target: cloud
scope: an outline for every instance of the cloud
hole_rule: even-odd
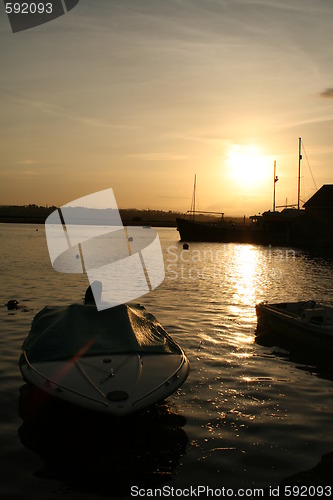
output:
[[[33,159],[28,159],[20,161],[19,161],[16,163],[23,165],[33,165],[37,163],[37,161]]]
[[[170,133],[164,135],[168,139],[197,142],[206,144],[215,143],[222,145],[229,145],[232,139],[226,138],[217,132],[212,131],[205,134],[203,133],[189,133],[187,134],[182,133],[180,134]]]
[[[34,165],[38,166],[39,165],[54,164],[59,165],[59,161],[57,159],[57,161],[46,158],[39,160],[33,159],[29,159],[19,160],[14,163],[17,165],[22,165],[24,166],[28,165],[29,166]]]
[[[333,87],[330,87],[326,89],[320,93],[320,96],[326,98],[333,98]]]
[[[276,127],[273,127],[273,129],[285,129],[290,128],[299,127],[303,125],[309,125],[318,123],[324,123],[333,121],[333,115],[322,115],[324,116],[319,116],[302,120],[286,123]]]
[[[111,123],[107,121],[96,118],[81,115],[74,110],[70,110],[59,105],[39,100],[20,97],[6,91],[2,93],[8,96],[6,97],[15,103],[35,109],[42,113],[49,115],[63,118],[88,126],[96,128],[125,129],[133,130],[139,127],[116,123]]]
[[[142,159],[149,161],[166,161],[183,160],[191,158],[193,156],[187,155],[176,154],[168,153],[137,153],[135,154],[131,154],[127,156]]]

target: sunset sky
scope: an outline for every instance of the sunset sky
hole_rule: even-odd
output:
[[[308,165],[308,161],[317,186],[333,182],[333,1],[327,0],[80,0],[79,4],[67,14],[39,27],[13,34],[2,3],[0,7],[0,39],[1,43],[0,106],[0,204],[25,204],[60,205],[93,192],[112,187],[120,208],[144,208],[185,211],[190,208],[194,175],[197,174],[197,207],[202,210],[219,210],[231,215],[249,215],[272,208],[274,159],[277,163],[277,204],[297,203],[298,138],[302,137],[305,149],[302,165],[302,200],[306,201],[316,190]]]

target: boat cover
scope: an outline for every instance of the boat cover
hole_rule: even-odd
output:
[[[145,353],[157,354],[180,353],[180,349],[158,322],[155,317],[147,312],[143,306],[135,305],[120,305],[116,307],[98,311],[94,305],[73,304],[66,307],[46,307],[39,312],[32,321],[30,333],[22,345],[30,362],[66,360],[74,357],[131,353]]]

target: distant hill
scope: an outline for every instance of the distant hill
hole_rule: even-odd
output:
[[[174,211],[150,210],[151,209],[142,210],[131,208],[129,209],[119,209],[121,218],[124,225],[149,225],[157,227],[176,227],[176,218],[181,217],[188,217],[188,214]],[[59,207],[52,206],[40,206],[33,204],[21,205],[0,206],[0,223],[28,223],[43,224],[49,215]],[[196,220],[206,222],[219,220],[221,218],[202,214],[196,214]],[[240,218],[226,218],[226,220],[230,220],[234,222],[239,222]]]
[[[15,205],[5,206],[0,206],[0,222],[19,223],[44,223],[46,218],[55,210],[58,208],[54,206],[49,207],[39,206],[33,204],[28,205],[20,206]]]
[[[58,208],[54,206],[47,207],[31,204],[20,206],[15,205],[7,206],[0,206],[0,223],[30,223],[43,224],[48,216]],[[177,212],[154,210],[122,209],[119,210],[122,221],[126,225],[158,225],[174,227],[176,226],[176,218],[185,215]]]

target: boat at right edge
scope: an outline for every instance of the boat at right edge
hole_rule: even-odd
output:
[[[257,338],[267,335],[274,335],[277,340],[283,343],[289,342],[295,345],[300,349],[304,349],[319,352],[328,355],[333,354],[333,306],[319,303],[311,300],[309,301],[272,303],[263,302],[256,305],[257,323],[257,329],[256,334]]]

